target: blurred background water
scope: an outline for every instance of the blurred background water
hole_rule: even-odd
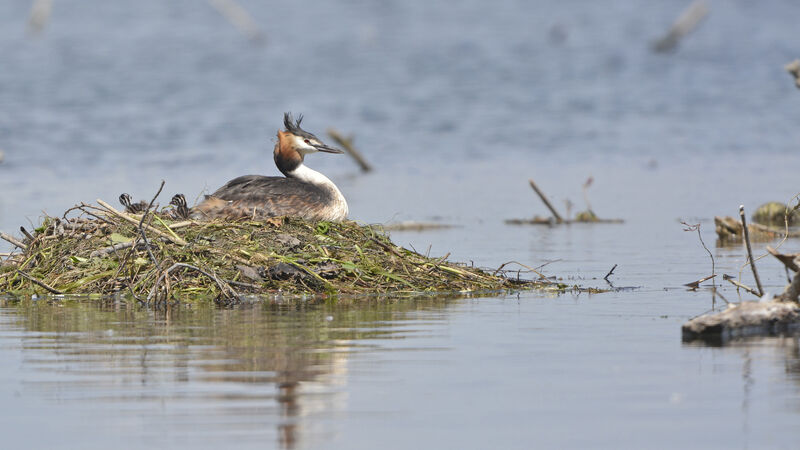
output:
[[[695,233],[684,232],[679,220],[700,224],[721,272],[737,274],[744,259],[741,247],[714,247],[713,215],[735,215],[739,203],[751,210],[767,200],[786,201],[799,191],[800,95],[782,66],[798,56],[796,31],[800,5],[785,0],[713,2],[709,18],[671,54],[653,54],[649,44],[664,33],[687,2],[423,1],[241,2],[265,32],[266,43],[254,46],[205,1],[91,2],[55,3],[50,22],[38,37],[25,32],[31,2],[0,3],[0,230],[12,232],[82,201],[113,200],[122,192],[149,198],[164,178],[168,195],[182,191],[191,200],[240,174],[277,174],[270,155],[284,110],[305,114],[304,126],[321,137],[329,126],[350,134],[377,170],[363,175],[348,158],[314,154],[306,163],[334,179],[349,201],[352,219],[367,223],[421,220],[459,225],[449,230],[392,233],[395,243],[489,268],[515,260],[584,285],[605,287],[602,278],[615,263],[614,286],[638,288],[606,294],[552,297],[530,292],[501,298],[390,300],[358,306],[309,305],[295,308],[261,304],[232,310],[187,309],[165,316],[118,304],[9,301],[0,304],[0,430],[15,447],[104,448],[123,441],[126,447],[249,447],[402,448],[657,447],[794,448],[799,407],[797,339],[765,339],[719,348],[681,345],[680,324],[716,306],[709,291],[690,292],[679,286],[710,273],[710,262]],[[561,210],[567,198],[584,210],[581,186],[591,176],[590,205],[602,217],[626,218],[626,224],[549,228],[504,225],[503,220],[548,213],[526,184],[533,177]],[[761,272],[768,291],[779,292],[786,280],[780,265],[764,259]],[[732,302],[740,297],[726,286],[721,293]]]

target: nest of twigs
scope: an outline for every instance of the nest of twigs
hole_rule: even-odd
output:
[[[534,281],[520,280],[518,270],[510,276],[502,270],[492,272],[423,255],[395,245],[379,227],[362,225],[349,221],[341,223],[311,222],[289,217],[255,220],[198,222],[171,220],[169,214],[149,210],[143,215],[127,214],[99,200],[97,205],[82,204],[71,209],[60,218],[46,217],[38,228],[17,243],[23,249],[0,262],[0,291],[20,295],[43,294],[76,294],[127,295],[148,303],[183,301],[208,297],[234,303],[247,294],[292,296],[381,294],[390,293],[394,295],[446,292],[500,291],[515,288],[543,288],[563,290],[569,286],[546,280]]]

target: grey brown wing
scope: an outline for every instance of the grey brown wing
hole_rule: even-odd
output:
[[[331,194],[323,188],[291,178],[248,175],[231,180],[194,208],[193,213],[198,213],[207,217],[227,217],[272,216],[294,215],[308,218],[312,218],[319,206],[327,204],[331,199]]]

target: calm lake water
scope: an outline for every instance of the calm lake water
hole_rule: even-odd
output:
[[[684,232],[680,220],[701,224],[702,236],[714,254],[717,272],[738,275],[745,256],[742,247],[716,247],[712,218],[771,200],[787,201],[800,190],[800,95],[782,66],[797,57],[797,2],[714,2],[708,20],[672,54],[651,54],[647,45],[663,33],[688,2],[501,1],[497,2],[343,1],[336,4],[241,1],[268,36],[265,45],[252,45],[207,3],[191,1],[90,2],[56,2],[50,24],[38,38],[25,34],[30,2],[0,3],[0,231],[13,232],[38,221],[43,211],[56,215],[79,201],[114,200],[122,192],[149,198],[164,178],[168,195],[180,191],[192,199],[244,173],[277,174],[270,154],[284,111],[306,114],[306,128],[322,137],[329,126],[356,135],[356,143],[377,170],[364,176],[348,158],[314,154],[306,162],[336,181],[350,202],[351,218],[368,224],[418,220],[458,225],[454,229],[392,235],[397,244],[490,268],[513,260],[584,286],[607,287],[603,277],[615,263],[612,285],[626,289],[600,295],[521,293],[498,297],[387,299],[357,305],[255,303],[224,311],[207,304],[156,313],[112,300],[0,300],[0,432],[8,448],[410,448],[796,448],[800,432],[800,343],[792,337],[740,341],[721,348],[681,343],[680,327],[687,319],[725,304],[708,290],[688,291],[681,285],[711,273],[711,262],[694,233]],[[581,186],[590,176],[589,202],[601,217],[626,219],[624,224],[551,228],[506,225],[503,220],[548,214],[526,183],[532,177],[563,211],[565,199],[585,210]],[[764,258],[758,265],[767,291],[780,292],[787,278],[778,263]],[[744,299],[726,284],[720,292],[729,302]],[[783,249],[798,252],[798,241],[789,241]]]

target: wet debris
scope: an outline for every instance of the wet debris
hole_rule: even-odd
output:
[[[712,274],[714,275],[707,276],[695,281],[685,284],[683,285],[693,290],[698,289],[700,284],[704,282],[712,279],[716,277],[716,274]]]
[[[281,233],[275,236],[275,243],[281,247],[286,250],[292,250],[296,248],[301,245],[301,241],[295,237],[285,233]]]
[[[800,230],[790,228],[800,224],[800,200],[792,207],[792,202],[800,198],[800,193],[787,203],[769,202],[758,207],[751,217],[753,223],[747,224],[747,231],[752,241],[768,241],[784,237],[791,238],[800,237]],[[715,216],[715,228],[720,244],[739,243],[743,241],[744,234],[743,220],[727,216]]]
[[[748,301],[735,304],[730,304],[727,309],[721,312],[703,315],[690,320],[682,326],[682,338],[684,342],[701,341],[713,344],[723,344],[733,339],[754,336],[770,336],[800,330],[800,306],[792,302],[769,301],[769,302]]]
[[[773,226],[782,227],[788,222],[788,226],[793,226],[800,225],[800,204],[792,208],[788,208],[786,204],[778,202],[769,202],[759,206],[751,217],[752,222],[767,226]]]
[[[682,337],[685,342],[699,341],[719,345],[736,338],[754,336],[769,336],[800,331],[800,270],[800,253],[783,254],[768,246],[767,251],[785,266],[787,270],[794,273],[789,284],[779,296],[764,295],[756,271],[753,275],[758,283],[757,290],[745,286],[726,274],[722,278],[759,297],[760,301],[746,301],[738,303],[730,303],[724,311],[704,314],[690,320],[682,326]]]
[[[117,210],[101,199],[95,204],[80,203],[59,217],[45,217],[40,225],[21,239],[5,234],[0,236],[20,248],[0,259],[0,291],[18,295],[57,293],[76,294],[125,295],[150,304],[213,298],[225,304],[235,303],[245,295],[347,296],[387,294],[402,295],[451,292],[499,292],[511,289],[542,289],[560,292],[582,288],[544,279],[531,281],[519,278],[519,271],[498,270],[493,272],[439,258],[429,257],[394,244],[380,226],[363,225],[350,221],[341,223],[311,222],[289,217],[270,218],[264,221],[178,221],[170,214],[171,206],[159,211],[152,209],[155,197],[141,215]]]
[[[454,225],[440,223],[430,222],[406,221],[391,223],[383,226],[383,229],[387,231],[414,231],[419,232],[431,230],[438,230],[455,228]]]
[[[310,276],[305,272],[290,264],[282,262],[281,261],[268,269],[268,274],[271,279],[276,280],[281,280],[302,279]]]
[[[583,196],[587,206],[587,210],[577,213],[571,220],[569,217],[564,218],[550,202],[546,196],[533,179],[529,179],[530,186],[551,213],[553,217],[547,217],[535,216],[529,219],[509,219],[505,220],[505,224],[516,225],[544,225],[551,226],[565,224],[567,225],[575,223],[624,223],[624,219],[603,219],[598,217],[592,209],[588,199],[588,188],[593,184],[593,178],[589,177],[583,185]],[[568,217],[572,202],[568,202]]]
[[[744,234],[741,221],[729,216],[715,216],[714,220],[716,233],[721,244],[736,243],[742,243]],[[770,241],[782,237],[786,235],[790,238],[800,237],[800,231],[796,230],[789,230],[787,235],[785,229],[763,225],[756,223],[751,223],[747,225],[751,241],[759,242]]]

